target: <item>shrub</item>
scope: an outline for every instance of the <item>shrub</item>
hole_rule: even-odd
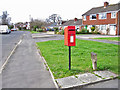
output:
[[[64,35],[64,30],[63,31],[62,29],[61,34]]]
[[[49,31],[54,31],[54,29],[49,29]]]
[[[37,31],[35,30],[39,27],[35,25],[33,28],[34,31]]]
[[[89,30],[85,29],[82,29],[81,32],[81,34],[89,34]]]
[[[58,27],[54,27],[55,35],[58,31],[59,33]]]
[[[26,27],[23,27],[24,30],[26,30]]]
[[[43,32],[43,29],[37,29],[39,30],[35,30],[38,32]]]
[[[10,24],[9,29],[11,29],[15,26],[11,25]]]
[[[76,34],[81,34],[81,32],[80,31],[76,31]]]
[[[54,27],[54,31],[55,29],[57,32],[58,28],[59,27]]]
[[[19,30],[20,30],[23,28],[19,27],[18,26]]]
[[[96,27],[91,27],[92,32],[94,32],[95,28]]]

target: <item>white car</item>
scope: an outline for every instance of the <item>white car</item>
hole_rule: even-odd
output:
[[[0,33],[7,33],[7,34],[11,33],[11,30],[7,28],[9,27],[6,25],[0,25]]]

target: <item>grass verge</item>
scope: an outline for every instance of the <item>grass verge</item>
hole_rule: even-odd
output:
[[[41,33],[36,31],[31,30],[30,32],[33,34],[34,33]]]
[[[94,71],[92,70],[91,53],[92,52],[97,53],[97,60],[98,70],[108,70],[113,72],[117,74],[118,74],[118,45],[104,43],[92,41],[82,40],[78,40],[77,38],[76,42],[77,45],[73,47],[72,48],[72,65],[71,63],[72,69],[69,71],[68,65],[69,66],[68,46],[64,46],[64,40],[57,40],[42,42],[38,42],[37,45],[38,47],[41,51],[42,55],[45,59],[47,61],[48,65],[50,68],[55,78],[60,78],[69,76],[78,74],[81,73],[90,72]]]
[[[120,41],[120,37],[107,37],[105,38],[93,38],[96,39],[107,40],[116,41]]]

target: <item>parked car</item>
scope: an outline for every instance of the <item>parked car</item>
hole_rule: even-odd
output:
[[[18,29],[15,28],[11,29],[11,31],[18,31],[16,30]]]
[[[0,25],[0,33],[7,33],[7,34],[11,33],[11,30],[7,28],[9,27],[6,25]]]

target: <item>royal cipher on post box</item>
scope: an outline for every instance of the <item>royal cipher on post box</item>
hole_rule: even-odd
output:
[[[76,38],[76,35],[75,26],[69,26],[65,28],[64,31],[64,44],[67,46],[75,46],[76,44],[76,40],[75,42]]]

